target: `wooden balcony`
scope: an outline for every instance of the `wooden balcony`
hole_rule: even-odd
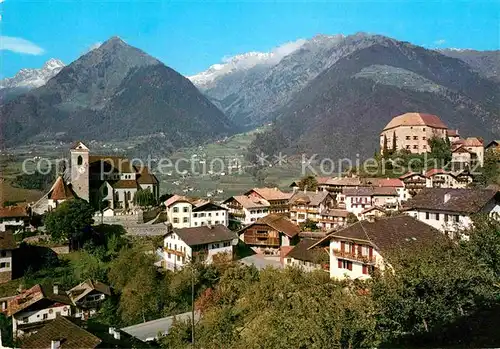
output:
[[[361,262],[367,264],[375,264],[376,259],[375,256],[367,256],[359,255],[356,253],[347,252],[336,249],[333,250],[334,255],[343,259],[351,260]]]
[[[280,241],[278,237],[272,237],[255,234],[251,235],[244,234],[244,242],[247,244],[252,245],[273,246],[279,247],[280,245]]]
[[[169,253],[177,256],[184,257],[185,257],[185,253],[184,252],[171,249],[167,248],[162,249],[167,253]]]

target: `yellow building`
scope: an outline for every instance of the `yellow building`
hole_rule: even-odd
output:
[[[390,150],[400,150],[405,149],[412,153],[419,154],[429,152],[430,148],[428,144],[428,140],[435,136],[442,138],[446,138],[448,128],[437,116],[429,114],[411,112],[403,114],[395,117],[389,122],[380,135],[380,144],[381,154],[385,149]],[[393,149],[395,145],[397,149]]]

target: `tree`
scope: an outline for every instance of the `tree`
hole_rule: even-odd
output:
[[[384,158],[388,157],[390,154],[388,152],[388,141],[386,135],[385,136],[384,134],[383,139],[382,154]]]
[[[314,191],[318,188],[318,184],[317,180],[315,176],[309,175],[310,176],[306,176],[301,179],[298,184],[300,190],[305,190]]]
[[[91,235],[91,226],[93,223],[94,208],[86,201],[81,199],[66,200],[54,210],[48,213],[44,223],[48,232],[51,234],[51,238],[56,241],[69,241],[71,248],[80,248],[84,243],[90,239]]]
[[[354,223],[358,222],[358,219],[356,215],[351,212],[350,212],[347,217],[346,221],[348,225],[354,224]]]
[[[396,133],[394,130],[392,140],[392,145],[391,152],[393,155],[396,151],[397,153],[397,140]]]
[[[429,156],[431,160],[436,160],[440,162],[437,164],[438,168],[442,168],[451,161],[452,155],[451,149],[451,145],[449,140],[446,136],[444,139],[436,136],[432,136],[428,141],[428,144],[431,149]]]
[[[148,189],[139,189],[135,194],[133,199],[134,203],[135,204],[141,207],[146,207],[153,206],[156,204],[156,200],[153,193],[151,192],[150,188],[146,188]]]
[[[482,172],[485,178],[485,184],[500,184],[500,152],[496,150],[492,149],[488,149],[484,155],[484,164]]]
[[[317,223],[309,219],[306,220],[306,221],[300,224],[300,227],[302,231],[312,231],[312,232],[321,230],[318,227]]]

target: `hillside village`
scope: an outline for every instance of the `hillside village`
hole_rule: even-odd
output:
[[[498,242],[500,211],[500,189],[481,180],[487,159],[500,154],[500,140],[488,142],[479,137],[460,138],[459,130],[448,128],[437,115],[410,112],[395,117],[380,131],[379,157],[391,162],[398,156],[415,157],[438,154],[444,148],[447,166],[428,167],[389,178],[378,174],[372,177],[361,174],[332,177],[306,175],[289,184],[287,188],[255,187],[220,201],[177,194],[163,195],[171,188],[162,188],[154,170],[134,163],[126,157],[97,155],[82,141],[75,142],[69,151],[70,166],[60,171],[51,187],[41,199],[26,206],[5,206],[0,209],[0,282],[15,287],[0,288],[2,311],[9,324],[9,337],[22,348],[49,347],[54,349],[67,347],[54,333],[65,333],[66,339],[84,347],[145,347],[163,345],[174,339],[170,331],[188,331],[191,326],[203,326],[205,319],[210,319],[218,304],[213,297],[222,297],[220,287],[240,273],[255,272],[262,277],[273,270],[286,279],[286,273],[301,273],[300,279],[319,278],[309,282],[339,283],[359,293],[356,298],[371,292],[370,282],[382,282],[387,275],[411,273],[411,267],[396,265],[395,251],[423,251],[440,246],[442,252],[469,243],[478,243],[476,234],[486,234],[487,227],[493,227]],[[50,263],[74,271],[77,276],[67,279],[54,275],[41,276]],[[178,283],[185,291],[160,296],[158,286],[169,288],[169,281]],[[47,250],[40,255],[41,265],[29,265],[26,254],[34,261],[38,250]],[[159,302],[152,305],[136,295],[143,292]],[[187,327],[180,326],[172,319],[179,313]],[[204,279],[203,273],[216,273],[217,281]],[[85,258],[82,266],[66,257]],[[53,256],[49,264],[44,259]]]

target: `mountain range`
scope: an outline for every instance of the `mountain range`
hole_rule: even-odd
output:
[[[76,139],[97,140],[124,140],[138,136],[156,134],[161,136],[165,149],[172,149],[222,137],[235,129],[233,125],[222,112],[203,96],[189,80],[146,53],[127,44],[117,37],[113,37],[97,48],[87,53],[63,68],[45,84],[7,102],[1,106],[1,125],[6,146],[33,141],[55,139],[72,141]]]
[[[498,82],[498,73],[500,51],[444,50],[432,50],[383,36],[359,33],[351,36],[315,36],[274,64],[259,64],[216,77],[208,84],[193,80],[204,93],[235,122],[251,128],[264,123],[273,123],[270,130],[257,138],[251,148],[257,152],[272,153],[283,151],[295,154],[303,152],[338,157],[370,156],[378,147],[378,133],[392,117],[407,112],[415,111],[436,114],[451,128],[457,128],[465,135],[474,135],[489,139],[500,136],[500,115],[499,110],[500,86]]]
[[[333,156],[371,155],[378,148],[378,133],[393,116],[406,112],[415,111],[436,114],[451,128],[458,128],[462,134],[478,136],[488,139],[500,137],[500,117],[498,108],[500,95],[500,51],[483,51],[448,49],[432,50],[383,36],[360,33],[352,35],[318,35],[310,39],[287,43],[269,52],[250,52],[228,58],[200,73],[185,78],[153,57],[115,37],[70,64],[51,77],[48,73],[35,80],[46,84],[25,84],[31,90],[11,100],[5,99],[1,108],[1,123],[5,144],[11,145],[43,139],[126,139],[138,136],[157,135],[150,143],[168,150],[217,139],[238,131],[272,123],[270,130],[259,136],[250,149],[267,153],[285,151],[293,154],[304,152]],[[3,81],[1,86],[21,86],[23,73]]]

